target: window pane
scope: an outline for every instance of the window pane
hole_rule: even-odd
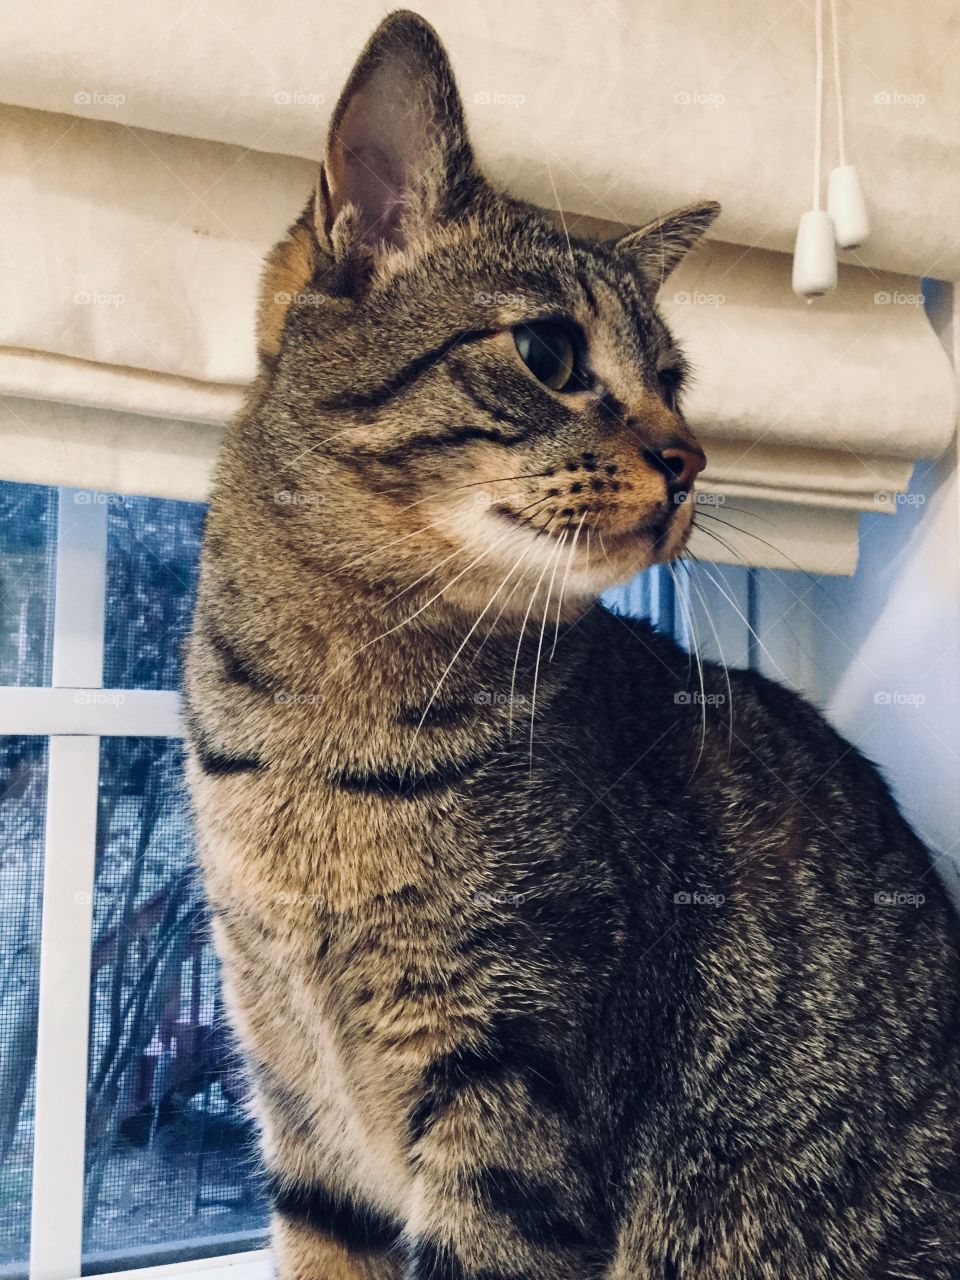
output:
[[[47,777],[47,740],[35,737],[1,737],[0,742],[0,1267],[9,1274],[25,1271],[28,1253],[33,1147],[33,1119],[37,1024],[43,852]]]
[[[0,685],[45,685],[51,681],[57,515],[57,489],[45,486],[0,482]]]
[[[666,568],[654,566],[637,575],[627,583],[609,590],[602,595],[601,599],[606,606],[620,616],[648,619],[662,630],[672,632],[674,628],[673,608],[674,596],[674,584]]]
[[[195,596],[205,506],[156,498],[110,496],[108,507],[105,646],[103,679],[105,688],[177,689],[180,685],[181,650],[189,628]]]
[[[114,738],[102,741],[91,994],[91,1039],[85,1191],[84,1274],[261,1247],[268,1217],[256,1183],[253,1135],[243,1110],[244,1086],[221,1009],[218,973],[196,875],[180,744],[175,740]]]

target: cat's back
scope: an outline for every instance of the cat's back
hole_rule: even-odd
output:
[[[937,875],[935,858],[904,819],[880,771],[804,697],[762,674],[694,660],[671,639],[648,625],[598,610],[592,619],[583,704],[587,717],[599,716],[605,729],[595,745],[605,753],[593,782],[606,778],[605,804],[619,808],[621,823],[635,822],[638,864],[649,862],[652,839],[657,863],[666,865],[681,897],[699,892],[719,898],[736,922],[749,918],[781,931],[792,918],[798,934],[821,938],[824,957],[831,951],[831,939],[844,938],[869,962],[903,970],[914,947],[922,970],[949,969],[960,990],[960,924]]]
[[[682,1258],[697,1230],[707,1257],[734,1257],[744,1273],[761,1274],[746,1234],[734,1242],[723,1232],[723,1205],[735,1199],[741,1220],[760,1226],[768,1214],[795,1225],[800,1253],[833,1267],[849,1248],[849,1236],[826,1226],[813,1243],[812,1228],[858,1195],[864,1212],[892,1223],[904,1276],[945,1276],[956,1257],[957,1241],[942,1232],[960,1173],[960,929],[929,852],[900,814],[879,771],[804,698],[762,675],[693,662],[673,641],[643,624],[598,613],[588,701],[615,724],[609,784],[599,805],[615,811],[611,824],[625,894],[634,894],[632,984],[648,993],[646,1020],[626,1018],[616,1029],[646,1083],[643,1100],[623,1118],[649,1144],[633,1175],[639,1187],[635,1223],[622,1235],[622,1274],[635,1274],[651,1221],[688,1220],[675,1248]],[[672,1163],[697,1174],[693,1198],[661,1171]],[[717,1211],[704,1228],[705,1189]],[[833,1181],[823,1175],[824,1164],[842,1170]]]

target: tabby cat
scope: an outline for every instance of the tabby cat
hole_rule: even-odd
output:
[[[714,203],[681,210],[614,243],[568,236],[540,211],[495,189],[477,168],[447,55],[425,21],[400,11],[375,31],[338,101],[314,198],[268,259],[259,314],[260,370],[245,409],[229,430],[212,495],[187,675],[192,788],[229,1007],[251,1069],[280,1280],[955,1280],[960,1274],[960,945],[930,861],[873,768],[798,696],[754,674],[694,667],[672,639],[602,609],[598,592],[682,551],[692,523],[691,487],[705,460],[678,407],[685,364],[655,306],[656,288],[717,215]]]

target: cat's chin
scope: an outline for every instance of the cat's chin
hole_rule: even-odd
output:
[[[599,584],[599,591],[623,584],[650,567],[668,563],[681,557],[692,532],[692,517],[684,511],[679,510],[664,519],[639,522],[631,528],[623,531],[598,530],[599,560],[594,566]]]
[[[692,523],[688,515],[677,511],[664,520],[640,522],[622,531],[592,527],[589,540],[582,529],[575,540],[568,530],[555,534],[532,529],[495,515],[479,522],[463,552],[466,563],[475,563],[472,572],[465,573],[445,593],[446,600],[473,614],[486,608],[491,616],[508,625],[522,615],[540,616],[548,599],[569,618],[584,610],[600,593],[622,584],[653,565],[666,563],[682,555]],[[516,537],[504,536],[504,527],[513,527]]]
[[[685,503],[668,510],[659,509],[643,518],[631,520],[623,507],[605,519],[582,520],[575,518],[556,529],[539,527],[498,505],[481,506],[466,500],[443,513],[434,525],[442,530],[448,545],[460,546],[459,554],[441,561],[452,576],[442,594],[448,603],[473,615],[480,611],[509,623],[515,614],[535,616],[550,596],[564,612],[575,615],[606,589],[622,584],[653,565],[669,562],[682,554],[692,526],[692,504]]]

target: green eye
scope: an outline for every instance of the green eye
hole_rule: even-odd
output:
[[[546,386],[556,391],[571,389],[577,365],[576,350],[570,333],[561,325],[549,322],[536,322],[518,326],[514,331],[515,342],[519,355],[532,374]]]

